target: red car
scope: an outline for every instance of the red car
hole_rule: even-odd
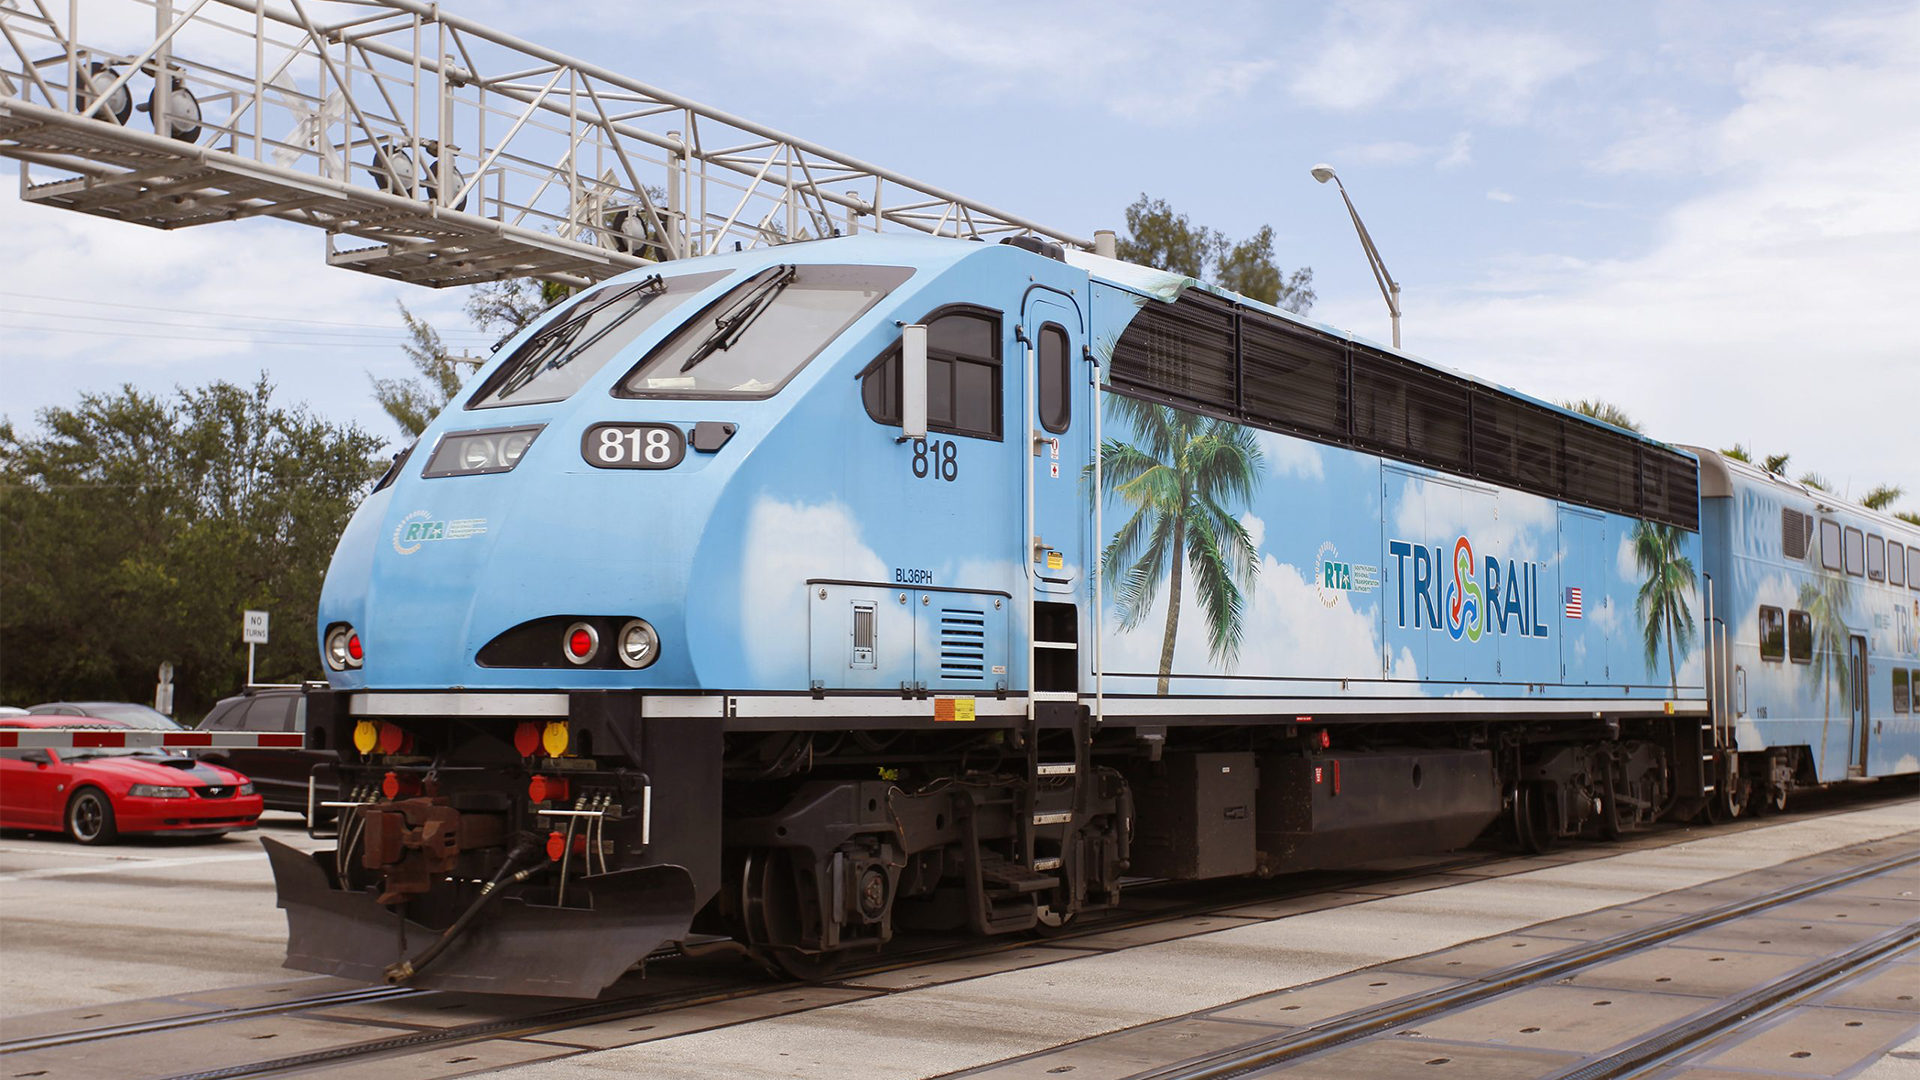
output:
[[[119,748],[48,749],[0,748],[0,828],[64,832],[82,844],[110,843],[119,833],[212,836],[257,825],[264,803],[251,781],[240,773],[161,749]],[[53,715],[0,718],[0,729],[79,727],[116,729],[130,726],[116,721]]]

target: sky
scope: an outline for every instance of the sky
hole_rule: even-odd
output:
[[[1318,297],[1312,317],[1386,341],[1388,316],[1337,192],[1308,176],[1319,161],[1336,166],[1402,291],[1404,347],[1417,355],[1551,399],[1598,396],[1618,404],[1667,442],[1784,453],[1854,497],[1881,482],[1905,487],[1904,509],[1920,509],[1920,454],[1912,435],[1920,362],[1912,327],[1920,274],[1920,3],[1517,3],[1008,3],[874,5],[843,0],[635,5],[597,0],[558,5],[479,0],[448,7],[502,30],[1075,234],[1122,227],[1124,207],[1145,192],[1236,238],[1271,224],[1283,266],[1311,266]],[[318,232],[262,220],[164,233],[21,203],[11,165],[0,165],[0,413],[29,428],[37,410],[129,383],[150,391],[268,373],[285,399],[398,438],[371,398],[369,377],[404,375],[396,303],[429,317],[459,346],[486,346],[463,320],[459,290],[437,292],[326,267]]]

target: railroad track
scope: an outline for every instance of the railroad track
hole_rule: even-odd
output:
[[[272,1059],[179,1073],[164,1080],[224,1080],[273,1075],[316,1066],[450,1048],[475,1041],[546,1035],[587,1024],[640,1017],[704,1004],[792,991],[794,981],[766,982],[755,974],[689,990],[646,993],[565,1005],[516,1017],[489,1020],[334,1046]],[[1510,851],[1482,851],[1397,871],[1313,876],[1310,883],[1276,887],[1275,881],[1207,882],[1205,899],[1164,905],[1164,896],[1195,889],[1191,883],[1158,883],[1129,891],[1132,900],[1153,897],[1162,904],[1149,911],[1111,913],[1050,935],[1047,944],[1066,944],[1077,938],[1213,914],[1252,903],[1284,901],[1518,861]],[[0,1043],[0,1055],[58,1048],[210,1024],[345,1005],[434,998],[442,992],[399,987],[365,987],[297,999],[69,1031]],[[831,981],[848,980],[936,962],[979,957],[1036,946],[1033,940],[969,939],[965,942],[889,952],[838,973]],[[1660,826],[1634,836],[1642,840],[1666,835],[1672,842],[1758,827],[1764,822],[1737,822],[1715,827]],[[1869,791],[1828,798],[1829,807],[1788,812],[1776,820],[1806,819],[1847,812],[1882,797]]]
[[[1347,1014],[1302,1029],[1136,1075],[1132,1080],[1233,1080],[1364,1039],[1389,1034],[1479,1005],[1515,990],[1540,985],[1683,936],[1816,896],[1873,876],[1920,864],[1920,852],[1910,851],[1830,874],[1753,899],[1741,900],[1488,973],[1465,982]],[[1920,922],[1891,929],[1800,971],[1729,1000],[1675,1028],[1668,1029],[1563,1074],[1564,1080],[1592,1080],[1643,1075],[1699,1048],[1700,1044],[1737,1024],[1750,1022],[1760,1009],[1771,1013],[1823,990],[1837,980],[1857,972],[1861,966],[1920,946]]]

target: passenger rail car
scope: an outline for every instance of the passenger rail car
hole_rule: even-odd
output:
[[[1748,771],[1732,756],[1774,736],[1746,719],[1723,725],[1727,677],[1711,678],[1718,631],[1695,456],[1185,278],[1039,243],[858,236],[673,262],[589,288],[513,339],[384,476],[341,536],[319,608],[328,685],[309,690],[309,746],[340,751],[337,847],[314,856],[268,841],[298,969],[454,988],[589,996],[655,951],[722,938],[805,975],[913,929],[1034,930],[1116,903],[1124,878],[1267,874],[1463,844],[1499,819],[1535,849],[1572,835],[1612,835],[1700,807]],[[1862,771],[1911,769],[1889,734]]]

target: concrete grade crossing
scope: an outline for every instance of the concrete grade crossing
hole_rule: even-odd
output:
[[[1834,850],[1920,828],[1911,798],[1861,810],[1737,823],[1693,840],[1677,830],[1524,858],[1467,863],[1404,859],[1397,876],[1048,942],[849,975],[830,985],[779,987],[645,1015],[433,1047],[409,1055],[333,1062],[300,1074],[358,1078],[473,1075],[513,1066],[509,1077],[588,1080],[605,1075],[780,1077],[930,1077],[967,1069],[1012,1076],[1051,1050],[1081,1057],[1034,1072],[1051,1080],[1127,1075],[1233,1045],[1260,1022],[1226,1012],[1309,981],[1371,996],[1390,991],[1337,976],[1387,961],[1386,982],[1395,993],[1415,993],[1458,976],[1457,967],[1423,954],[1452,947],[1450,955],[1510,963],[1529,949],[1557,949],[1641,921],[1658,921],[1786,881],[1783,864],[1804,857],[1817,870]],[[359,987],[341,980],[289,976],[278,969],[282,923],[249,838],[226,845],[142,845],[95,853],[65,845],[0,840],[0,903],[31,894],[43,904],[101,890],[122,917],[137,898],[204,911],[224,897],[250,938],[214,947],[219,927],[163,914],[156,941],[179,932],[243,960],[256,985],[198,992],[217,978],[190,966],[120,964],[106,954],[72,957],[77,942],[21,943],[11,915],[0,929],[0,964],[37,954],[50,983],[65,984],[68,970],[83,976],[61,1002],[96,1006],[0,1019],[0,1039],[10,1040],[227,1005],[252,1006]],[[365,1000],[2,1057],[6,1075],[50,1065],[45,1080],[178,1075],[221,1065],[295,1057],[302,1049],[404,1036],[527,1011],[526,1004],[469,995],[429,995],[406,1000]],[[1695,976],[1692,992],[1711,993],[1714,978],[1752,986],[1777,973],[1781,956],[1729,949],[1738,967]],[[644,985],[663,991],[713,977],[663,964]],[[1510,1045],[1507,1068],[1546,1049]],[[1920,894],[1920,879],[1911,874],[1893,893]],[[306,840],[288,818],[273,834]],[[94,912],[61,913],[76,918],[99,930]],[[90,875],[39,874],[63,868],[98,870]],[[34,1011],[8,997],[7,1014]],[[138,989],[163,999],[127,1001]],[[1797,904],[1775,913],[1803,917]],[[1310,1024],[1295,1008],[1285,1020]]]

